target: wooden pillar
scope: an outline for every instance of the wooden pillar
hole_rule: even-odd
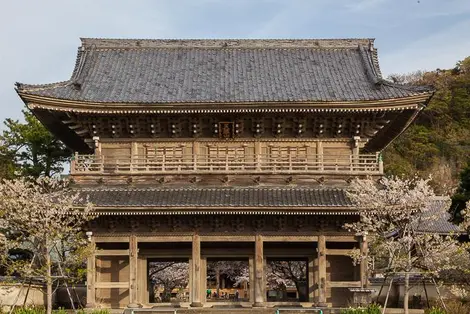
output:
[[[360,275],[361,287],[366,289],[369,285],[368,276],[368,249],[367,236],[363,234],[360,240],[360,248],[362,259],[360,265]]]
[[[198,155],[200,154],[199,149],[199,142],[195,141],[194,140],[192,149],[193,163],[193,170],[196,171],[197,171],[198,167]]]
[[[138,146],[137,142],[132,142],[131,145],[131,149],[130,164],[130,168],[129,168],[131,172],[137,169],[137,163],[139,162],[138,157]],[[144,156],[139,156],[142,157]]]
[[[316,154],[317,152],[317,160],[319,164],[319,170],[322,171],[324,170],[323,153],[323,145],[322,141],[318,141],[317,143],[316,150],[317,148]]]
[[[78,152],[75,152],[73,157],[71,159],[70,167],[69,172],[70,174],[74,174],[77,166]]]
[[[264,262],[263,241],[261,235],[255,235],[255,257],[254,262],[255,266],[254,297],[254,307],[261,307],[265,306],[266,290],[265,281]]]
[[[318,258],[317,256],[318,264],[318,306],[326,306],[326,268],[327,264],[326,257],[326,239],[324,235],[320,235],[318,241]]]
[[[256,162],[255,160],[256,165],[256,169],[257,171],[261,171],[261,163],[262,161],[261,156],[261,152],[262,148],[261,147],[261,142],[256,140],[254,149],[255,151],[255,156]]]
[[[203,305],[206,301],[207,295],[206,290],[207,292],[207,261],[206,257],[201,257],[201,271],[200,290],[201,302]]]
[[[315,258],[313,257],[309,257],[308,260],[308,272],[307,270],[308,276],[308,281],[307,279],[308,287],[308,294],[309,302],[315,302],[315,293],[317,290],[317,284],[315,278],[316,273],[315,264]]]
[[[138,304],[149,303],[149,286],[150,286],[148,282],[149,280],[147,265],[147,258],[142,256],[138,256],[137,278],[138,290],[137,300]]]
[[[363,170],[359,167],[360,165],[359,153],[360,151],[360,137],[358,136],[354,136],[353,138],[352,157],[351,171],[356,171]]]
[[[95,243],[92,237],[92,244],[91,242],[92,248],[92,253],[87,259],[87,302],[86,307],[89,308],[94,308],[96,305],[96,290],[95,286],[96,272],[96,266],[95,247]]]
[[[383,158],[381,153],[377,153],[378,167],[379,173],[382,174],[384,173]]]
[[[100,138],[98,136],[94,136],[93,138],[94,144],[95,148],[94,146],[94,151],[95,155],[101,155],[101,145]]]
[[[255,274],[254,263],[254,259],[253,257],[249,257],[249,300],[254,303],[254,287],[255,279],[254,272]]]
[[[137,289],[137,277],[138,271],[137,273],[138,257],[138,244],[137,239],[135,235],[131,235],[129,239],[129,303],[127,307],[131,308],[135,308],[142,307],[142,305],[138,303],[138,299],[137,298],[138,294]]]
[[[203,305],[201,301],[201,249],[200,238],[198,234],[194,234],[192,244],[192,257],[191,261],[192,279],[192,285],[190,286],[192,298],[191,305],[193,307],[202,307]]]

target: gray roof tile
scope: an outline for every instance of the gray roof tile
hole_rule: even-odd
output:
[[[287,102],[320,101],[324,102],[341,101],[378,100],[413,96],[429,90],[397,85],[381,79],[374,49],[364,46],[364,40],[351,41],[346,44],[344,40],[325,40],[328,44],[319,44],[314,40],[291,40],[289,46],[283,40],[239,40],[226,47],[223,41],[208,41],[216,44],[203,45],[204,41],[157,41],[138,44],[136,40],[110,40],[104,44],[91,39],[85,40],[77,58],[76,67],[70,80],[56,84],[38,85],[19,84],[18,89],[23,93],[63,99],[89,102],[146,103],[261,102]]]
[[[82,200],[86,199],[99,207],[138,207],[171,208],[210,207],[245,208],[267,207],[271,208],[282,207],[347,207],[352,205],[347,198],[344,190],[338,189],[299,187],[236,187],[166,188],[155,188],[147,187],[143,188],[123,187],[97,187],[93,188],[78,188]]]
[[[425,233],[436,233],[440,234],[461,233],[462,229],[458,226],[454,224],[450,221],[451,217],[450,213],[448,211],[449,207],[449,203],[445,200],[441,199],[436,199],[431,202],[428,210],[423,213],[423,219],[418,220],[415,225],[415,231]]]

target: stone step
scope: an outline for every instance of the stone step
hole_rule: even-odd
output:
[[[165,307],[138,309],[125,309],[123,314],[301,314],[316,314],[321,313],[320,311],[316,311],[312,308],[304,308],[300,307],[288,308],[247,308],[225,307],[221,306],[216,308],[165,308]],[[339,309],[326,308],[322,310],[322,314],[336,314],[342,311]],[[404,313],[402,309],[395,309],[391,308],[386,310],[386,314],[398,314]],[[410,310],[410,314],[420,314],[424,313],[424,310]]]
[[[132,309],[134,310],[126,309],[123,314],[223,314],[221,313],[228,314],[298,314],[302,313],[309,314],[315,314],[322,313],[318,310],[315,310],[311,308],[304,308],[300,307],[290,308],[279,308],[279,310],[276,308],[246,308],[222,306],[219,306],[211,308],[167,308],[161,307],[150,309],[149,308],[143,309]],[[326,312],[323,310],[323,314],[335,313],[330,311]]]

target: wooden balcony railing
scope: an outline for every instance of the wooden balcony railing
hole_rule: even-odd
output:
[[[323,155],[310,155],[306,158],[292,157],[278,157],[258,155],[231,156],[191,155],[146,157],[138,156],[127,156],[123,157],[91,155],[80,155],[76,154],[71,165],[71,174],[81,175],[92,174],[220,174],[241,174],[245,173],[274,174],[372,174],[383,174],[383,167],[381,159],[378,154],[342,155],[329,156]]]

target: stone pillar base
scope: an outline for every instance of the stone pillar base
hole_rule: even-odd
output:
[[[87,303],[85,306],[85,308],[95,308],[95,304],[91,303]]]
[[[127,308],[141,308],[144,306],[141,304],[135,303],[131,303],[127,305]]]
[[[189,305],[192,307],[203,307],[203,304],[200,302],[193,302]]]
[[[253,305],[253,307],[266,307],[266,304],[263,302],[255,302]]]

